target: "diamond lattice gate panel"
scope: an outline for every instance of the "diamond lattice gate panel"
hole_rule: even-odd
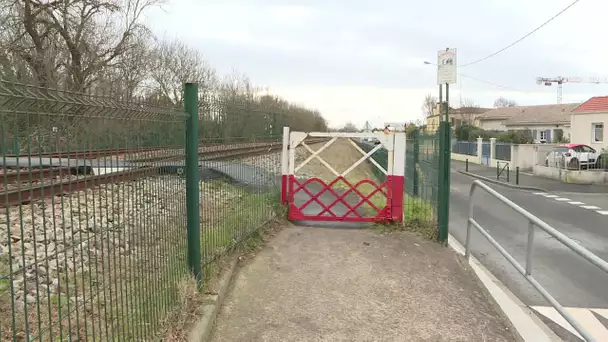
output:
[[[284,204],[289,204],[288,216],[290,220],[361,222],[401,222],[403,218],[403,195],[405,160],[405,134],[401,132],[367,133],[289,132],[289,128],[284,128],[283,151],[282,199]],[[339,171],[331,164],[332,160],[324,160],[320,154],[340,139],[346,140],[362,155],[346,169]],[[350,180],[348,175],[361,164],[369,163],[385,176],[383,180],[367,179]],[[318,175],[300,175],[299,171],[313,159],[317,160],[331,172],[333,179],[323,179]],[[353,139],[377,140],[378,144],[366,153]],[[305,139],[324,137],[329,140],[316,151],[307,144]],[[375,152],[385,148],[388,160],[385,167],[371,157]],[[296,163],[296,151],[299,147],[308,151],[311,155],[300,163]]]

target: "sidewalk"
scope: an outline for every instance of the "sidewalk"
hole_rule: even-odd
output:
[[[253,259],[239,271],[217,319],[211,341],[515,341],[507,326],[506,319],[497,313],[475,276],[452,250],[408,233],[383,234],[375,230],[356,229],[316,228],[299,226],[289,226],[282,231]]]
[[[550,192],[567,192],[590,193],[608,193],[608,186],[600,185],[567,184],[557,180],[536,176],[529,173],[520,172],[519,181],[518,185],[534,187],[546,190]],[[468,172],[495,180],[496,180],[496,165],[488,167],[481,165],[469,163],[468,168]],[[461,171],[465,171],[466,167],[465,162],[455,160],[451,160],[451,164],[452,170]],[[515,170],[510,170],[509,180],[509,184],[516,185],[515,180],[516,177]],[[506,183],[506,170],[500,175],[500,181]]]

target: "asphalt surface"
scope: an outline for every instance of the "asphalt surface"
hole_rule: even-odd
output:
[[[584,193],[568,191],[560,191],[545,193],[507,188],[501,185],[489,184],[489,186],[603,259],[608,261],[608,213],[601,213],[608,210],[608,195],[604,193]],[[536,234],[533,253],[533,275],[563,306],[581,308],[608,308],[607,275],[539,229]],[[523,217],[492,196],[478,189],[474,196],[475,209],[473,217],[519,262],[525,266],[525,256],[528,224]],[[550,306],[544,299],[486,239],[473,229],[473,233],[471,243],[473,254],[524,303],[530,306]],[[470,186],[474,178],[458,173],[458,170],[464,169],[464,163],[452,161],[450,216],[450,233],[464,245],[466,238],[466,224],[468,212]],[[548,323],[565,340],[577,340],[552,323]],[[607,321],[599,320],[607,327]]]
[[[608,194],[608,185],[567,184],[557,180],[535,176],[529,172],[520,172],[519,179],[519,183],[516,184],[516,174],[515,170],[509,170],[509,184],[516,185],[535,187],[547,190],[553,192],[595,193],[602,194]],[[497,168],[495,164],[493,167],[487,167],[470,163],[468,168],[468,172],[503,182],[507,181],[507,171],[501,167],[499,170],[499,175],[497,178]],[[465,163],[458,161],[452,161],[452,165],[456,165],[459,170],[465,170]]]

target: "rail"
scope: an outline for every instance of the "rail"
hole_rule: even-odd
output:
[[[471,226],[475,227],[524,277],[560,314],[586,341],[595,341],[594,337],[575,320],[554,297],[550,295],[546,289],[532,276],[532,257],[536,227],[541,229],[570,249],[603,271],[608,274],[608,263],[591,252],[578,244],[537,217],[508,199],[479,180],[475,180],[471,186],[470,192],[469,209],[467,224],[467,230],[465,250],[465,257],[469,260],[471,251],[470,245],[471,235]],[[477,187],[481,188],[491,195],[498,199],[523,216],[528,220],[528,238],[526,248],[526,263],[525,268],[520,264],[493,238],[489,234],[473,217],[474,207],[474,200],[473,195]]]
[[[27,203],[31,201],[66,193],[70,193],[109,183],[117,183],[160,174],[171,168],[171,162],[177,163],[176,169],[184,165],[180,161],[185,158],[185,154],[180,153],[157,157],[139,158],[131,161],[130,169],[122,171],[97,175],[91,174],[90,170],[82,173],[88,176],[74,179],[54,181],[53,177],[79,173],[74,171],[74,167],[62,165],[62,159],[58,159],[59,165],[44,165],[42,169],[34,169],[29,165],[21,165],[27,170],[19,170],[7,174],[7,167],[3,165],[7,158],[0,156],[0,170],[4,171],[0,176],[0,207],[5,207]],[[254,143],[204,146],[199,149],[199,161],[228,160],[245,157],[267,154],[282,149],[282,142],[272,142],[268,143]],[[19,187],[13,189],[1,189],[3,185],[7,185],[12,182],[21,183],[29,183],[29,186]],[[327,141],[325,138],[306,140],[312,144]],[[31,160],[39,159],[39,156],[25,158],[31,164]],[[51,177],[49,182],[43,181],[44,177]],[[92,168],[92,166],[83,165],[87,168]]]

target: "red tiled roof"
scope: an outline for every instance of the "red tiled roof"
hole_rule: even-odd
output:
[[[596,97],[593,97],[577,107],[573,111],[574,113],[581,112],[608,112],[608,96],[600,96]]]

